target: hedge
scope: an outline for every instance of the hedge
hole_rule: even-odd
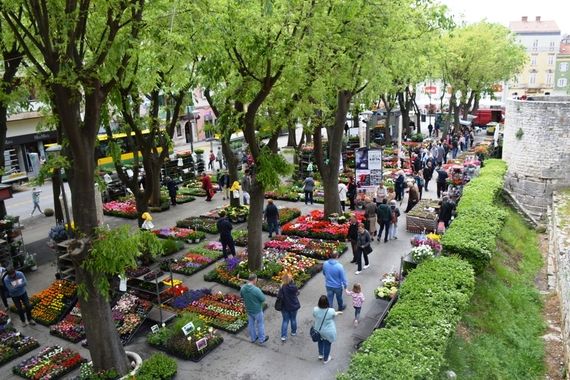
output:
[[[476,273],[481,273],[489,263],[496,246],[496,239],[502,228],[506,214],[503,210],[495,205],[496,200],[502,189],[504,181],[504,174],[506,170],[506,164],[500,160],[488,160],[478,177],[474,178],[464,189],[457,210],[457,216],[444,235],[442,239],[443,253],[458,255],[470,262]]]
[[[338,380],[391,379],[420,379],[437,378],[442,364],[448,342],[468,305],[473,292],[475,283],[473,268],[465,261],[455,257],[440,257],[422,263],[409,275],[401,287],[398,301],[387,317],[385,328],[375,330],[371,336],[365,341],[359,351],[353,355],[347,372],[338,376]]]

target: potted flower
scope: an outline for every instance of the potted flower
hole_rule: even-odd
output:
[[[430,259],[434,257],[434,251],[430,246],[426,244],[422,244],[412,249],[411,252],[412,259],[418,264],[425,260]]]

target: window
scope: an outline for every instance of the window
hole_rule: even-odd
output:
[[[179,123],[177,123],[176,126],[176,132],[178,137],[181,137],[182,135],[181,127]]]
[[[532,49],[533,51],[537,51],[538,47],[538,40],[534,40],[534,41],[532,45]]]
[[[531,58],[531,64],[532,66],[536,66],[537,62],[537,57],[536,55],[532,55]]]
[[[555,49],[555,41],[550,41],[549,49],[550,51],[554,51]]]
[[[529,77],[529,84],[534,85],[536,82],[536,73],[531,73]]]
[[[548,85],[552,85],[553,81],[553,74],[551,73],[547,73],[546,78],[546,84]]]
[[[557,83],[557,87],[561,88],[566,87],[568,83],[567,78],[560,78]]]
[[[568,71],[568,64],[569,66],[568,62],[562,62],[561,64],[560,62],[560,67],[559,67],[561,72],[565,72]]]
[[[552,65],[554,64],[554,60],[555,56],[553,55],[549,55],[548,58],[548,65]]]

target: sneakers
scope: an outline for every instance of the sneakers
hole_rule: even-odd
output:
[[[324,356],[322,355],[318,355],[318,360],[323,360]]]
[[[359,322],[358,321],[356,318],[354,321],[354,327],[357,327]]]
[[[369,267],[369,263],[368,265],[364,265],[363,269],[367,269]]]
[[[362,272],[359,271],[355,271],[355,275],[358,275]]]
[[[34,320],[30,320],[28,323],[28,324],[33,326],[37,324],[36,323]]]
[[[297,335],[296,332],[294,334],[292,331],[291,336],[296,336]]]
[[[284,342],[288,339],[285,337],[281,337],[281,341]]]
[[[379,236],[377,239],[378,242],[382,240],[381,239]]]
[[[343,308],[339,308],[339,311],[344,311],[346,308],[346,306],[341,307]]]
[[[396,236],[394,236],[393,239],[398,239],[398,237]]]
[[[323,364],[327,364],[328,363],[332,360],[332,356],[329,355],[328,359],[325,360],[324,359]]]
[[[261,342],[260,340],[258,344],[263,346],[268,340],[269,338],[270,337],[266,336],[265,337]]]

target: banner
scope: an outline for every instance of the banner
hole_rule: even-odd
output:
[[[355,152],[355,165],[356,183],[358,187],[374,187],[379,185],[382,180],[382,151],[378,149],[358,148]]]

